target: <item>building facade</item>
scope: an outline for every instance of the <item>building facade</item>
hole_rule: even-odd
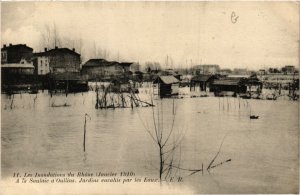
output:
[[[296,70],[295,66],[291,65],[287,65],[285,66],[280,70],[284,73],[287,74],[291,73],[295,73],[296,71]]]
[[[24,59],[28,62],[30,62],[31,59],[33,54],[33,49],[27,46],[25,45],[27,44],[19,44],[15,45],[9,44],[7,47],[4,43],[3,48],[1,48],[1,64],[5,64],[9,63],[10,64],[12,63],[17,64],[15,63],[20,63],[21,60]]]
[[[130,67],[132,63],[124,62],[121,63],[113,61],[108,61],[104,59],[90,59],[82,66],[82,70],[81,71],[83,75],[87,75],[89,79],[96,79],[108,78],[114,76],[118,76],[130,71]]]
[[[203,91],[210,92],[211,91],[211,87],[214,80],[219,79],[219,77],[215,75],[205,75],[201,74],[193,77],[192,78],[190,82],[190,91],[201,92],[199,91]]]
[[[31,61],[33,49],[29,47],[24,44],[19,44],[15,45],[9,44],[8,46],[4,45],[1,49],[1,83],[4,88],[6,85],[19,84],[29,83],[33,81],[34,71],[34,67]]]
[[[48,66],[49,68],[49,72],[51,73],[55,73],[76,72],[80,72],[80,62],[81,64],[80,54],[76,53],[75,49],[74,48],[71,50],[67,48],[60,48],[56,47],[53,49],[49,50],[48,51],[46,47],[44,52],[38,53],[39,60],[37,63],[37,68],[39,63],[40,67],[40,71],[43,71],[43,74],[48,71]]]
[[[50,73],[50,61],[48,56],[44,55],[42,54],[44,53],[35,53],[33,56],[33,57],[32,61],[35,68],[35,74],[38,75],[45,75]]]
[[[172,96],[178,95],[179,85],[179,80],[173,76],[158,76],[153,82],[153,89],[154,95],[158,95],[162,98]]]

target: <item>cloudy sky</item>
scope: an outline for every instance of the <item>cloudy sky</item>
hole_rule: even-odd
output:
[[[58,40],[55,44],[61,47],[74,47],[81,52],[84,61],[96,57],[105,57],[111,60],[128,61],[137,61],[142,64],[148,61],[156,61],[165,66],[168,57],[168,65],[179,66],[183,67],[198,64],[218,64],[224,68],[240,68],[257,69],[271,66],[278,67],[289,64],[298,66],[299,24],[299,5],[294,2],[194,2],[28,2],[4,2],[1,7],[1,36],[2,44],[13,44],[22,43],[31,46],[36,52],[42,51],[44,47],[54,47],[54,36]]]

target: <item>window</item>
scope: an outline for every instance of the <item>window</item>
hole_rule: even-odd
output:
[[[6,61],[7,59],[7,53],[5,52],[1,52],[1,57],[2,61]]]

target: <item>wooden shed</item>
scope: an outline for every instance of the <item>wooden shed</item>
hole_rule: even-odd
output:
[[[222,96],[222,94],[230,92],[234,95],[241,93],[246,93],[247,89],[243,78],[222,78],[222,79],[214,81],[212,86],[213,88],[213,90],[216,96]]]
[[[168,97],[176,95],[178,95],[179,84],[179,80],[173,76],[159,76],[153,81],[154,93],[155,95],[159,95],[161,97]]]
[[[209,75],[202,74],[192,77],[191,81],[190,82],[190,91],[211,91],[211,87],[214,80],[218,79],[219,78],[215,75]]]
[[[234,95],[239,94],[249,94],[250,98],[251,97],[253,93],[257,93],[259,95],[262,89],[262,82],[258,79],[255,77],[244,78],[242,77],[227,77],[219,80],[215,80],[213,83],[213,90],[215,93],[215,95],[222,94],[222,92],[233,92]]]

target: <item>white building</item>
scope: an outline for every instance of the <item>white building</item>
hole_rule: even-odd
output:
[[[41,54],[42,53],[35,53],[34,56],[33,60],[33,64],[35,68],[35,73],[38,75],[45,75],[49,73],[50,72],[49,61],[49,57]]]

